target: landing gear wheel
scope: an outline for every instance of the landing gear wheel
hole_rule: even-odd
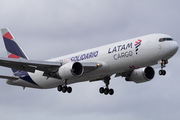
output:
[[[64,94],[67,90],[67,86],[63,86],[65,87],[62,87],[62,91]]]
[[[109,93],[109,89],[107,88],[104,89],[104,94],[107,95]]]
[[[163,75],[166,75],[166,71],[164,69]]]
[[[72,92],[72,88],[71,87],[67,87],[67,92],[70,93]]]
[[[57,88],[57,89],[59,92],[62,91],[62,85],[59,85]]]
[[[114,94],[114,90],[113,89],[109,89],[109,94],[112,95]]]
[[[164,70],[159,70],[159,75],[166,75],[166,71]]]
[[[162,70],[159,70],[159,75],[162,75]]]
[[[104,88],[102,86],[99,90],[99,91],[101,94],[104,93]]]

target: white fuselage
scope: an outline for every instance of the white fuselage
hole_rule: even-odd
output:
[[[70,84],[80,82],[93,80],[102,78],[106,76],[110,76],[114,74],[119,73],[125,72],[134,69],[136,69],[157,64],[159,60],[166,60],[172,57],[176,52],[178,48],[178,46],[177,42],[173,41],[158,42],[160,38],[172,38],[168,35],[164,34],[152,34],[144,36],[143,36],[123,41],[103,46],[91,49],[76,53],[56,58],[48,60],[49,61],[61,62],[64,64],[68,62],[98,62],[104,65],[94,71],[87,73],[86,73],[79,77],[67,80],[67,84]],[[43,76],[43,72],[39,71],[35,71],[35,73],[29,73],[30,76],[33,80],[38,86],[32,84],[27,82],[20,79],[15,81],[8,80],[7,83],[9,84],[22,86],[27,87],[43,88],[44,89],[49,88],[53,88],[64,84],[64,80],[62,79],[48,78],[47,80],[47,77]]]

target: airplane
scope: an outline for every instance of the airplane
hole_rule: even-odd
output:
[[[111,88],[109,86],[112,75],[115,75],[115,77],[124,77],[126,81],[131,81],[137,83],[141,83],[149,81],[153,79],[155,74],[154,68],[151,66],[155,65],[160,64],[161,68],[159,71],[159,75],[164,75],[167,73],[164,69],[170,58],[175,55],[178,50],[179,46],[177,42],[170,36],[166,34],[151,34],[122,41],[106,45],[75,53],[59,57],[44,61],[30,60],[23,50],[19,45],[12,34],[7,27],[1,30],[6,50],[7,50],[8,58],[0,57],[0,66],[8,67],[12,69],[13,75],[9,76],[5,75],[0,75],[0,78],[7,79],[7,84],[11,85],[20,86],[24,89],[27,87],[41,89],[45,89],[56,88],[60,92],[67,93],[71,93],[73,88],[68,85],[75,83],[88,81],[93,82],[102,80],[105,84],[105,87],[100,87],[99,92],[106,95],[113,95],[115,91]]]

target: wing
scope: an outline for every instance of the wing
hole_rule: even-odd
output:
[[[35,70],[38,70],[46,72],[54,72],[58,70],[61,65],[62,67],[62,63],[58,62],[41,61],[28,60],[22,59],[18,59],[6,58],[0,57],[0,66],[8,67],[11,68],[16,69],[20,71],[35,72]]]
[[[52,74],[58,72],[59,68],[64,65],[66,65],[59,62],[42,61],[29,60],[23,59],[18,59],[6,58],[0,57],[0,66],[8,67],[10,68],[17,69],[19,71],[25,71],[34,73],[36,69],[37,70],[44,72],[43,76],[54,77],[54,78],[58,78],[59,77],[54,75],[56,74]],[[91,72],[97,69],[100,65],[96,62],[85,62],[81,63],[84,70],[83,74],[84,73],[86,73]]]

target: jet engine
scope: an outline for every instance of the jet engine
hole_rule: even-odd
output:
[[[136,83],[140,83],[149,81],[153,79],[155,74],[155,72],[153,68],[151,67],[145,67],[147,68],[142,68],[133,70],[130,75],[131,76],[126,77],[126,81],[134,81]]]
[[[58,73],[57,73],[60,78],[65,79],[69,79],[81,76],[83,74],[84,70],[84,68],[81,63],[77,62],[73,63],[74,62],[70,62],[68,63],[67,63],[63,65],[59,68]]]

